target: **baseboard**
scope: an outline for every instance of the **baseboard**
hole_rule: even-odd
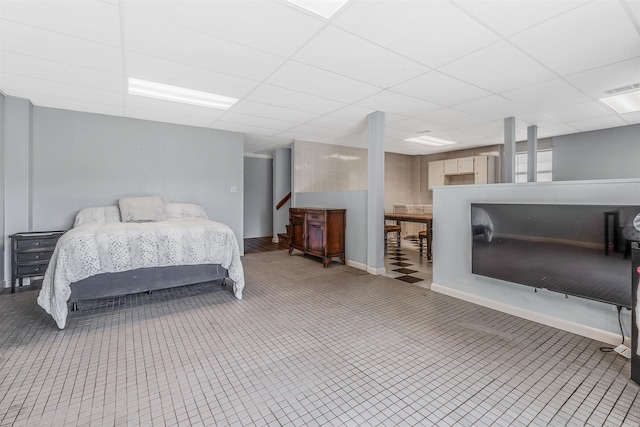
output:
[[[367,267],[365,264],[351,260],[347,259],[346,261],[346,265],[362,270],[367,271]]]
[[[386,273],[386,269],[383,267],[379,268],[369,267],[367,266],[366,270],[369,274],[376,275],[382,275]]]
[[[539,313],[508,304],[492,300],[472,294],[433,283],[430,290],[446,295],[492,309],[519,317],[592,339],[598,341],[614,345],[620,344],[621,339],[619,334],[613,333],[583,325],[555,317]],[[627,346],[631,346],[631,341],[629,337],[625,337],[624,341]]]

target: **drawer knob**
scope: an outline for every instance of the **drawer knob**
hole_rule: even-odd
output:
[[[37,259],[39,259],[40,258],[40,254],[39,254],[34,257]]]
[[[39,240],[38,242],[37,240],[35,243],[36,246],[39,246],[40,244]]]

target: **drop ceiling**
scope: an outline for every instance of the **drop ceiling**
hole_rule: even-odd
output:
[[[146,0],[0,1],[0,92],[30,100],[34,105],[242,132],[245,136],[245,152],[260,154],[297,140],[366,148],[366,117],[373,111],[386,112],[385,150],[405,154],[421,154],[503,143],[503,118],[516,117],[516,139],[526,139],[526,127],[537,124],[540,138],[640,123],[640,112],[619,114],[597,100],[608,90],[640,82],[640,0],[550,1],[506,0],[415,0],[351,0],[328,20],[281,0],[150,1]],[[134,96],[126,92],[128,76],[241,99],[227,111]],[[423,134],[459,142],[454,146],[432,147],[403,141]]]

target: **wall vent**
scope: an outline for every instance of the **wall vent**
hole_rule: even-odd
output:
[[[635,83],[637,84],[632,84],[621,87],[616,88],[604,91],[605,94],[610,95],[626,92],[635,90],[640,89],[640,83]]]

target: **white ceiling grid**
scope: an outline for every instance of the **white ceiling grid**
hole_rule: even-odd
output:
[[[503,118],[517,117],[517,138],[526,138],[526,126],[537,125],[541,137],[640,123],[640,113],[618,114],[598,101],[605,90],[640,82],[640,0],[424,0],[351,0],[328,21],[281,0],[139,0],[0,0],[0,90],[7,95],[30,99],[34,105],[245,132],[245,152],[262,153],[294,139],[361,147],[366,145],[366,115],[374,111],[386,112],[385,150],[408,154],[431,154],[444,149],[409,143],[403,139],[423,134],[459,141],[445,150],[503,143]],[[240,98],[230,110],[224,111],[132,96],[126,92],[128,76]]]

